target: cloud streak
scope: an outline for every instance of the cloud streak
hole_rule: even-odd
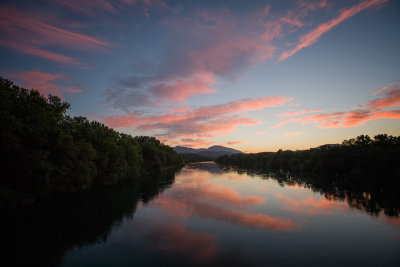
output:
[[[283,135],[287,137],[292,137],[304,134],[306,132],[291,132],[289,133],[284,133]]]
[[[400,101],[400,84],[391,85],[379,94],[382,96],[363,105],[360,105],[358,110],[329,113],[321,113],[298,118],[296,116],[300,114],[292,114],[292,117],[281,121],[271,128],[277,128],[288,123],[299,123],[303,125],[310,124],[315,124],[322,128],[344,128],[358,126],[363,124],[369,121],[381,119],[400,119]],[[391,109],[393,110],[386,110]]]
[[[45,21],[46,17],[17,8],[1,6],[0,17],[0,32],[3,36],[0,44],[22,53],[28,54],[61,63],[68,64],[81,65],[82,63],[75,58],[52,51],[49,47],[58,47],[67,48],[75,50],[92,51],[98,51],[102,52],[106,51],[112,44],[90,36],[71,31],[52,25]]]
[[[271,108],[281,106],[293,100],[286,97],[278,96],[276,97],[264,97],[239,100],[217,105],[205,106],[196,109],[192,109],[179,113],[173,113],[157,116],[145,116],[138,112],[133,112],[126,115],[107,117],[104,121],[108,126],[116,128],[123,127],[127,128],[132,127],[142,130],[161,130],[164,132],[160,136],[168,139],[183,138],[187,141],[191,139],[198,139],[190,141],[195,141],[199,144],[198,138],[208,138],[228,134],[235,130],[236,127],[242,125],[255,125],[262,122],[249,118],[243,117],[240,113],[248,111],[260,110],[266,108]]]
[[[379,5],[388,1],[386,0],[366,0],[368,1],[363,1],[347,9],[340,11],[338,16],[332,19],[327,22],[320,25],[316,28],[307,34],[300,37],[299,41],[293,49],[283,52],[279,58],[279,61],[282,61],[292,56],[299,51],[313,44],[318,41],[321,36],[342,22],[364,10],[370,7],[375,5]]]

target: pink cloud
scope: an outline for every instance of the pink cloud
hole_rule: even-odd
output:
[[[283,22],[295,27],[299,27],[299,28],[304,26],[304,23],[300,20],[304,17],[307,16],[308,12],[319,9],[324,8],[328,6],[328,1],[326,0],[321,0],[323,1],[314,2],[302,1],[298,1],[297,5],[298,7],[294,10],[289,10],[286,15],[279,18],[279,21]]]
[[[73,0],[66,1],[60,0],[52,0],[55,2],[77,13],[92,16],[98,15],[99,13],[106,12],[116,15],[120,14],[122,10],[123,10],[130,6],[135,6],[140,5],[144,6],[144,14],[148,17],[148,9],[153,8],[170,9],[163,0],[116,0],[112,1],[106,0],[93,0],[89,1]]]
[[[81,63],[76,59],[72,57],[66,56],[45,50],[27,45],[22,43],[12,41],[4,40],[0,40],[0,45],[5,46],[23,53],[44,58],[53,61],[61,63],[69,64],[74,65],[81,65]]]
[[[44,16],[16,8],[1,6],[0,17],[2,26],[0,32],[3,36],[0,45],[6,46],[17,51],[55,61],[70,64],[79,64],[78,60],[74,58],[56,53],[48,50],[49,46],[63,47],[80,50],[91,51],[106,51],[111,44],[96,38],[57,27],[45,22],[48,18]]]
[[[310,46],[316,42],[320,37],[331,29],[339,24],[345,20],[370,7],[375,5],[379,5],[388,1],[386,0],[366,0],[368,1],[363,1],[347,9],[342,10],[337,17],[332,19],[327,22],[320,25],[316,28],[307,34],[302,36],[299,41],[297,45],[291,50],[283,52],[278,61],[282,61],[298,52],[299,51],[304,48]]]
[[[281,97],[263,97],[259,98],[245,99],[234,101],[224,104],[205,106],[179,113],[175,113],[156,116],[144,116],[138,112],[133,112],[126,115],[108,117],[103,121],[108,125],[115,128],[124,127],[134,127],[141,130],[162,130],[164,133],[159,136],[171,139],[180,138],[186,138],[197,139],[208,138],[227,134],[233,132],[239,125],[253,125],[260,124],[260,122],[249,118],[245,118],[239,115],[241,112],[281,106],[291,101],[291,98]]]
[[[304,134],[306,132],[291,132],[289,133],[284,133],[284,136],[288,137],[292,137]]]
[[[388,110],[383,109],[396,108],[400,107],[400,84],[396,84],[385,90],[381,93],[382,97],[371,101],[364,105],[360,105],[358,110],[341,112],[327,113],[321,113],[298,118],[292,117],[281,121],[271,128],[276,128],[288,123],[299,123],[303,125],[312,123],[317,125],[321,128],[341,128],[359,126],[369,121],[381,119],[400,119],[400,109]],[[299,114],[292,114],[292,116],[296,116]]]
[[[280,122],[276,125],[272,126],[272,128],[276,128],[281,126],[290,122],[295,123],[299,123],[303,125],[312,123],[317,125],[321,128],[344,128],[358,126],[363,124],[368,121],[380,119],[400,119],[400,110],[383,111],[361,110],[356,111],[329,113],[314,115],[301,118],[291,118]]]
[[[399,107],[400,105],[400,84],[395,84],[397,85],[390,84],[378,90],[379,93],[375,94],[376,95],[382,95],[384,92],[384,96],[378,99],[372,101],[360,107],[363,107],[377,109],[382,109],[386,108]]]
[[[204,94],[215,93],[215,90],[210,87],[215,84],[216,81],[211,75],[203,73],[204,74],[198,73],[194,77],[190,77],[180,80],[171,80],[166,83],[160,83],[155,85],[149,89],[152,94],[156,97],[157,101],[168,102],[182,102],[188,98],[194,95],[199,94]]]
[[[275,217],[271,217],[266,214],[248,213],[245,209],[250,206],[264,203],[264,198],[256,196],[252,196],[242,197],[232,188],[214,184],[211,188],[206,182],[210,178],[210,174],[202,178],[193,178],[184,181],[185,185],[184,190],[178,188],[170,191],[162,197],[155,200],[152,205],[163,209],[183,218],[188,218],[194,215],[217,220],[224,220],[245,227],[278,230],[284,231],[293,230],[297,227],[290,219]]]
[[[264,130],[259,130],[261,131],[256,131],[256,133],[254,134],[261,135],[259,134],[264,134],[267,132]]]
[[[375,95],[379,95],[383,93],[385,91],[393,86],[393,83],[391,83],[381,88],[376,91],[375,91],[371,94]]]
[[[259,33],[260,28],[269,33],[272,26],[260,25],[255,16],[249,16],[238,18],[234,16],[226,9],[215,11],[201,10],[197,9],[194,13],[186,16],[175,16],[164,19],[161,24],[170,32],[171,37],[166,45],[168,49],[158,63],[153,66],[149,75],[131,75],[122,79],[106,91],[109,100],[114,107],[128,110],[133,106],[158,106],[165,102],[169,103],[182,102],[193,96],[213,93],[217,92],[213,87],[218,79],[223,78],[234,80],[243,74],[243,69],[248,69],[253,67],[274,55],[275,49],[271,42],[271,38],[266,38]],[[142,66],[137,65],[137,70],[142,73]],[[257,24],[261,27],[250,26]]]
[[[10,77],[18,80],[20,85],[21,86],[28,89],[36,89],[45,95],[50,94],[55,95],[62,96],[63,92],[75,93],[79,93],[83,92],[83,90],[74,85],[70,85],[70,80],[66,75],[62,74],[54,74],[34,70],[15,74],[9,74]]]

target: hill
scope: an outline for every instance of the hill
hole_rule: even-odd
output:
[[[198,156],[197,158],[205,159],[210,160],[214,160],[221,156],[225,155],[240,154],[244,154],[244,153],[238,150],[232,148],[221,146],[219,146],[215,145],[208,148],[207,149],[203,148],[196,149],[179,146],[173,147],[174,151],[180,154],[189,155],[194,155]]]

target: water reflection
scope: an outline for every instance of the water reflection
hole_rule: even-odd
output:
[[[371,215],[379,216],[382,211],[386,216],[396,217],[391,220],[398,220],[400,213],[400,184],[388,184],[384,183],[384,178],[382,183],[377,182],[371,183],[371,181],[362,177],[352,177],[352,178],[337,176],[316,176],[296,174],[288,172],[279,174],[271,173],[264,173],[257,171],[240,170],[224,166],[225,171],[233,171],[239,174],[246,174],[252,176],[256,175],[268,179],[274,179],[282,186],[290,187],[307,188],[324,195],[327,200],[336,201],[345,201],[350,207],[362,210]]]
[[[359,194],[333,183],[323,186],[321,181],[305,180],[288,176],[278,178],[267,175],[221,168],[212,162],[187,165],[175,176],[155,177],[102,191],[32,208],[7,215],[1,226],[7,249],[2,255],[2,262],[13,260],[13,265],[40,266],[243,266],[298,266],[380,265],[395,266],[400,260],[398,253],[400,246],[400,221],[397,217],[371,212],[380,216],[370,216],[362,212],[371,202],[357,201]],[[374,193],[365,190],[362,199],[371,200],[376,199]],[[384,208],[384,202],[379,202],[379,209]],[[385,205],[395,207],[393,203]],[[7,267],[11,264],[0,264]]]
[[[217,184],[210,182],[214,177],[215,171],[215,164],[204,165],[198,164],[200,170],[208,170],[205,166],[212,166],[211,172],[206,171],[193,173],[190,169],[197,165],[192,165],[191,168],[182,171],[181,175],[182,179],[180,185],[173,188],[161,197],[152,202],[151,205],[155,205],[166,211],[170,212],[177,216],[188,217],[195,216],[228,222],[246,227],[281,230],[294,230],[295,224],[289,218],[272,217],[264,213],[253,213],[248,209],[259,204],[264,204],[265,200],[263,197],[254,195],[246,196],[241,196],[238,191],[230,187]],[[235,176],[231,174],[229,176],[219,175],[218,178],[224,178],[231,179]]]

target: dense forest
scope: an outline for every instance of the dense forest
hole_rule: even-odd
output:
[[[217,159],[218,164],[233,165],[241,168],[261,170],[271,172],[289,172],[293,174],[310,174],[334,176],[341,175],[377,177],[384,176],[382,179],[394,179],[394,182],[399,182],[400,174],[400,137],[389,136],[386,134],[379,134],[372,139],[367,135],[361,135],[356,138],[348,140],[343,140],[342,145],[332,146],[328,145],[306,150],[293,151],[289,150],[284,151],[280,150],[276,152],[266,152],[251,154],[235,154],[230,156],[226,155]]]
[[[325,195],[329,199],[338,199],[345,200],[351,206],[365,211],[371,214],[378,215],[382,209],[386,215],[399,216],[400,212],[400,137],[389,136],[385,134],[379,134],[372,139],[367,135],[361,135],[356,138],[343,141],[342,145],[336,146],[324,146],[307,150],[267,152],[252,154],[236,154],[229,156],[223,156],[216,160],[218,164],[235,168],[239,172],[245,171],[251,173],[266,174],[265,177],[275,179],[283,185],[288,184],[295,184],[306,187]]]
[[[143,136],[135,137],[115,131],[96,121],[89,121],[84,117],[72,117],[66,114],[70,105],[56,96],[45,97],[36,90],[28,90],[15,85],[10,81],[0,77],[0,124],[0,143],[1,157],[0,164],[2,173],[0,181],[0,208],[12,207],[33,202],[38,199],[45,199],[69,193],[85,191],[93,187],[114,185],[126,180],[153,175],[157,175],[167,170],[179,168],[184,164],[181,156],[174,152],[172,148],[151,137]]]

